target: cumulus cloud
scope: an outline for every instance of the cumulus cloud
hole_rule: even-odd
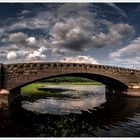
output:
[[[70,57],[65,57],[59,61],[61,62],[74,63],[85,63],[94,64],[98,64],[97,60],[94,58],[90,56],[86,56],[78,55],[80,56]]]
[[[7,54],[7,59],[10,60],[16,60],[17,59],[17,55],[15,51],[12,51]]]
[[[114,34],[118,33],[119,35],[123,36],[123,37],[131,34],[134,33],[134,29],[131,25],[122,23],[118,24],[114,24],[110,25],[109,29],[110,31],[111,33],[112,31],[112,35],[114,32]]]
[[[101,22],[102,20],[103,19],[99,19],[97,14],[96,12],[92,12],[89,10],[90,4],[62,4],[61,6],[57,6],[55,11],[47,11],[39,12],[35,17],[31,17],[26,19],[22,19],[17,22],[15,22],[8,27],[7,26],[7,30],[11,30],[9,31],[20,29],[27,29],[25,28],[32,29],[37,29],[39,28],[44,30],[44,31],[48,28],[50,28],[49,33],[52,37],[52,44],[56,46],[57,47],[64,47],[78,51],[83,51],[85,47],[92,46],[91,43],[92,42],[94,46],[103,46],[109,43],[106,42],[108,42],[113,43],[119,39],[129,34],[132,27],[130,25],[124,24],[113,24],[108,27],[106,27],[109,32],[107,33],[102,32],[98,33],[100,28],[99,24],[101,23],[103,26],[104,22],[105,21]],[[23,10],[22,13],[26,13],[29,11]],[[112,6],[116,8],[117,7],[113,4],[109,4]],[[94,33],[95,39],[92,40],[92,37]],[[120,31],[123,30],[122,32]],[[102,43],[105,42],[104,44]]]
[[[10,42],[10,44],[13,43],[15,43],[15,46],[17,42],[17,44],[21,43],[25,43],[26,38],[28,38],[28,35],[24,33],[20,32],[16,32],[14,33],[4,34],[6,35],[2,36],[1,40],[3,43],[7,43]]]
[[[4,34],[4,29],[2,28],[0,28],[0,36]]]
[[[58,7],[57,13],[63,16],[68,15],[69,15],[70,12],[73,16],[75,13],[79,13],[83,10],[81,9],[87,9],[89,5],[89,4],[84,3],[86,4],[76,3],[78,4],[65,3],[67,4],[63,4],[59,9]]]
[[[1,60],[5,61],[4,60],[4,59],[8,60],[10,63],[10,61],[13,62],[12,60],[15,60],[17,62],[21,62],[25,60],[30,61],[44,61],[46,57],[47,48],[49,47],[49,44],[47,40],[45,39],[40,39],[38,40],[34,37],[30,37],[26,34],[21,32],[17,32],[15,33],[11,33],[4,38],[3,40],[4,44],[5,42],[9,44],[7,44],[3,46],[1,46],[0,52]],[[43,45],[44,47],[41,46]]]
[[[121,64],[127,65],[133,67],[139,67],[140,65],[140,55],[139,57],[140,51],[140,44],[139,46],[140,42],[140,37],[139,37],[134,40],[130,42],[130,44],[122,48],[110,53],[109,56],[109,57],[112,61],[112,62],[116,63],[115,62],[123,63]]]
[[[32,46],[37,46],[37,42],[38,43],[35,37],[28,37],[30,38],[26,38],[27,45]]]
[[[92,15],[89,11],[85,10],[84,12],[83,10],[83,15],[79,14],[79,16],[75,17],[66,18],[59,22],[55,23],[53,27],[51,29],[50,33],[52,37],[52,44],[53,46],[67,49],[77,51],[83,51],[88,50],[88,48],[92,49],[94,47],[102,47],[116,43],[116,44],[124,38],[127,37],[135,32],[134,28],[130,25],[129,24],[121,23],[116,24],[105,20],[97,19],[96,15]],[[106,32],[100,31],[101,26],[103,26],[106,28]],[[84,14],[88,16],[83,16]],[[92,16],[92,21],[91,19]]]
[[[21,32],[16,32],[18,33],[12,33],[8,35],[8,40],[12,42],[21,42],[25,41],[25,40],[28,36],[28,35]]]
[[[86,48],[91,42],[90,34],[91,34],[90,30],[93,29],[94,29],[92,22],[90,20],[83,17],[79,17],[77,18],[73,18],[67,19],[63,22],[58,22],[55,24],[50,32],[51,36],[53,37],[52,41],[52,45],[54,45],[56,47],[66,48],[66,49],[78,51],[83,51],[86,45]]]
[[[139,37],[134,40],[130,42],[130,44],[122,48],[117,50],[117,51],[113,52],[112,51],[109,55],[110,58],[115,59],[123,57],[131,57],[138,56],[140,53],[140,45],[139,47],[140,41],[140,37]]]
[[[46,58],[45,51],[46,53],[47,49],[43,47],[39,48],[39,49],[34,51],[34,52],[29,54],[26,59],[26,60],[33,61],[44,61]]]
[[[18,17],[13,19],[9,24],[4,26],[0,30],[0,34],[6,33],[0,38],[5,47],[6,45],[10,48],[9,44],[18,46],[18,50],[13,50],[18,55],[18,59],[22,58],[26,58],[28,60],[46,60],[46,52],[41,50],[43,45],[45,49],[49,48],[51,50],[49,56],[57,55],[57,57],[61,57],[67,55],[71,56],[75,55],[79,55],[77,59],[80,61],[87,61],[93,58],[88,56],[80,56],[82,51],[82,54],[90,49],[99,48],[117,43],[122,41],[125,37],[130,35],[134,33],[134,29],[131,25],[124,23],[114,23],[110,21],[101,18],[101,15],[95,11],[94,7],[93,9],[94,4],[56,4],[55,9],[51,8],[46,10],[38,10],[38,12],[33,15],[33,11],[28,17],[23,15],[30,13],[32,11],[24,10],[20,13],[16,15],[21,16],[23,18]],[[123,11],[117,7],[113,4],[110,5],[123,14]],[[19,55],[19,51],[23,51],[24,55]],[[8,52],[13,51],[6,48]],[[91,60],[94,62],[96,60]],[[69,56],[68,60],[70,60]],[[49,57],[52,58],[54,57]]]
[[[116,43],[125,37],[130,35],[134,33],[135,32],[134,28],[130,25],[121,23],[119,24],[115,24],[109,23],[108,26],[108,31],[109,29],[108,33],[105,33],[101,32],[95,36],[92,37],[93,46],[94,45],[98,47],[101,47],[115,43]]]
[[[53,48],[60,48],[65,49],[69,51],[85,51],[89,49],[89,48],[98,47],[100,48],[113,43],[116,43],[126,36],[130,35],[134,31],[133,27],[127,24],[115,24],[111,22],[108,26],[105,21],[99,18],[96,12],[92,12],[89,10],[90,4],[61,4],[63,5],[56,6],[56,10],[54,11],[47,11],[39,12],[35,17],[31,17],[26,19],[22,19],[12,24],[8,27],[8,30],[26,29],[26,28],[34,30],[39,28],[43,30],[48,32],[48,33],[51,37],[51,39],[49,39],[50,45]],[[34,46],[37,44],[37,40],[36,40],[31,37],[27,39],[26,38],[27,45]],[[101,32],[100,30],[101,26],[105,26],[105,27],[108,32]],[[115,8],[117,8],[114,4],[110,4]],[[23,13],[27,13],[29,11],[22,11]],[[60,53],[60,51],[54,51],[56,52]]]
[[[28,49],[32,49],[32,47],[37,47],[41,44],[40,43],[35,37],[30,37],[26,34],[22,32],[14,32],[16,33],[11,33],[6,35],[3,37],[2,37],[1,41],[4,43],[8,43],[8,41],[10,45],[11,44],[16,45],[22,48],[24,47],[28,47]]]
[[[59,56],[64,55],[65,55],[65,54],[67,50],[55,48],[53,50],[52,48],[52,53],[55,55],[61,55]]]
[[[20,20],[22,21],[16,22],[12,24],[8,27],[6,27],[8,28],[4,30],[11,31],[23,29],[35,29],[36,26],[35,25],[33,21],[31,20],[32,21],[24,20],[26,21],[22,20],[24,21]]]
[[[93,14],[92,12],[88,12],[87,9],[89,4],[80,4],[76,3],[78,4],[65,4],[57,5],[53,11],[49,10],[43,11],[38,12],[35,16],[27,18],[24,18],[15,22],[8,27],[7,26],[7,30],[14,31],[12,30],[26,29],[30,29],[34,30],[35,29],[40,28],[45,30],[49,26],[61,20],[61,18],[65,18],[67,16],[73,16],[73,15],[79,16],[79,13],[84,16],[89,16],[90,14],[94,15]],[[24,14],[32,12],[28,10],[23,10],[20,14]],[[82,12],[86,10],[86,12]],[[70,14],[73,13],[72,15]],[[91,15],[90,17],[92,18]],[[78,12],[78,15],[77,14]],[[85,14],[86,13],[88,14]]]
[[[49,23],[48,17],[47,19],[46,17],[51,15],[49,11],[47,12],[45,12],[43,16],[41,13],[37,14],[37,16],[28,18],[21,17],[23,18],[20,17],[18,21],[16,21],[12,24],[6,28],[4,29],[7,31],[11,31],[23,29],[29,29],[33,30],[38,29],[44,29],[44,30],[48,27]],[[54,19],[54,16],[53,17]]]

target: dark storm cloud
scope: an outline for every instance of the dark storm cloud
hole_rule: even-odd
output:
[[[94,28],[91,22],[87,20],[89,20],[82,17],[80,17],[76,19],[70,18],[72,19],[65,19],[65,22],[57,22],[53,27],[50,33],[53,38],[52,41],[52,45],[54,45],[56,47],[64,48],[77,51],[83,51],[86,46],[88,46],[89,43],[91,43],[90,32],[91,34],[90,30]],[[82,22],[86,20],[88,22],[85,22],[87,23]]]
[[[48,57],[52,57],[53,55],[57,55],[61,57],[65,56],[68,54],[72,56],[76,55],[80,56],[80,53],[84,53],[89,51],[94,53],[94,49],[98,50],[98,48],[103,48],[119,43],[117,42],[122,42],[131,35],[135,34],[135,30],[133,26],[126,22],[120,21],[116,22],[115,23],[113,19],[117,21],[117,17],[105,15],[105,10],[102,6],[108,5],[107,10],[112,12],[117,13],[121,16],[126,18],[126,12],[116,4],[92,4],[88,3],[82,4],[79,3],[75,4],[70,3],[64,4],[53,4],[19,4],[3,5],[3,16],[1,12],[0,16],[3,20],[2,25],[0,22],[0,33],[1,41],[0,45],[3,49],[5,46],[5,58],[10,60],[10,58],[13,59],[34,61],[41,60],[45,61]],[[88,58],[84,54],[82,58],[89,60],[84,62],[89,62],[90,58]],[[78,61],[83,59],[78,56]],[[13,47],[14,45],[19,47]],[[93,59],[95,58],[91,56]]]
[[[135,31],[131,25],[127,24],[115,24],[111,22],[103,23],[106,28],[107,32],[99,32],[98,30],[99,28],[97,24],[93,22],[91,22],[90,18],[80,17],[78,16],[77,18],[73,18],[67,19],[66,18],[64,22],[57,22],[53,27],[50,33],[53,38],[52,41],[52,45],[55,45],[55,47],[62,47],[71,50],[80,51],[84,51],[90,48],[94,48],[95,47],[100,48],[109,45],[113,43],[118,43],[119,40],[120,42],[123,38],[127,37],[135,32]],[[98,24],[102,22],[101,20]],[[97,20],[96,18],[95,21]]]
[[[112,45],[111,44],[120,42],[123,38],[128,37],[128,36],[133,34],[135,31],[133,27],[127,24],[122,24],[124,23],[119,24],[115,24],[109,23],[108,26],[108,33],[105,33],[101,32],[92,38],[93,44],[94,46],[101,47],[108,45]]]

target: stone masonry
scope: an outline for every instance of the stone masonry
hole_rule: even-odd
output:
[[[1,71],[2,68],[3,72],[0,71],[0,76],[1,76],[0,81],[0,85],[2,89],[11,90],[20,87],[38,80],[55,76],[68,75],[76,74],[74,75],[77,76],[87,77],[91,79],[96,80],[108,86],[118,87],[135,88],[139,88],[140,80],[140,72],[139,70],[129,69],[119,67],[100,65],[86,64],[66,63],[20,63],[18,64],[2,64],[0,65],[0,69]]]
[[[124,89],[140,89],[140,71],[138,70],[124,68],[111,66],[101,65],[90,64],[74,63],[58,63],[52,62],[54,63],[28,63],[8,64],[0,64],[0,103],[5,103],[8,107],[13,98],[14,99],[20,95],[20,88],[30,83],[40,80],[52,77],[71,75],[89,78],[95,80],[104,84],[109,87],[113,88]],[[13,93],[16,92],[15,94]]]

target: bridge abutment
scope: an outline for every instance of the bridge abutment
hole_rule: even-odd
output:
[[[114,88],[106,87],[106,95],[109,96],[123,96],[136,97],[140,97],[140,90],[139,86],[135,87],[131,87],[126,89],[120,89],[122,88],[118,89],[119,88]]]
[[[12,91],[9,91],[5,89],[1,89],[0,92],[0,109],[6,110],[7,109],[8,109],[18,101],[17,98],[18,100],[21,96],[21,90],[20,89],[16,89]]]
[[[129,85],[128,84],[128,89],[140,89],[140,83],[137,84],[133,83]]]

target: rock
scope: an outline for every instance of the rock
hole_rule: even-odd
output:
[[[4,89],[3,88],[0,92],[0,94],[9,94],[9,91]]]

